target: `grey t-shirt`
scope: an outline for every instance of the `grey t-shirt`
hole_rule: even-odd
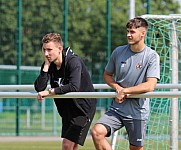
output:
[[[123,87],[129,87],[137,85],[146,81],[146,78],[150,77],[154,77],[158,79],[160,78],[160,62],[159,55],[156,53],[157,52],[146,46],[143,50],[139,52],[135,52],[131,51],[130,46],[131,45],[123,45],[125,46],[120,46],[116,48],[113,52],[109,61],[105,69],[108,72],[114,74],[115,81]],[[112,105],[111,103],[110,109],[125,117],[137,119],[142,120],[148,119],[149,113],[149,99],[147,98],[127,98],[126,100],[121,103],[117,103],[117,102],[113,100]]]

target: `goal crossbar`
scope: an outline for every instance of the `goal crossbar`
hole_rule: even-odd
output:
[[[168,20],[181,19],[181,14],[177,14],[165,15],[158,15],[144,14],[146,15],[142,15],[141,17],[147,19],[163,19]]]

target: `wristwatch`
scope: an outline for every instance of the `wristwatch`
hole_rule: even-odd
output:
[[[54,92],[53,91],[52,92],[53,88],[49,88],[48,91],[51,96]]]

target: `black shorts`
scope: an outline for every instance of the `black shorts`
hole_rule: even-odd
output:
[[[91,111],[90,109],[91,114],[89,116],[85,116],[85,114],[77,107],[73,101],[74,100],[67,99],[67,100],[60,104],[59,102],[55,101],[55,103],[57,107],[59,113],[62,118],[62,132],[61,137],[69,140],[83,146],[88,132],[92,121],[95,113],[95,110]],[[59,101],[61,101],[60,99]]]

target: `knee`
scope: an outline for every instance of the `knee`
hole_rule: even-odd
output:
[[[97,135],[98,135],[96,124],[91,130],[91,134],[93,138]]]
[[[66,139],[63,139],[62,146],[62,150],[68,150],[73,149],[74,145],[74,142],[72,142]]]
[[[92,134],[93,139],[101,139],[105,137],[107,133],[107,132],[106,128],[102,125],[101,124],[98,124],[94,125],[94,126],[91,131],[91,136]]]

